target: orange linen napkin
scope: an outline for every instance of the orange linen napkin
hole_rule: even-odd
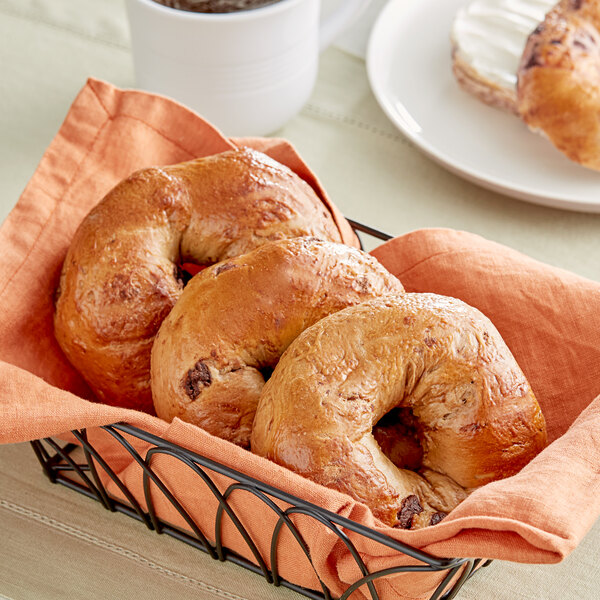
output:
[[[105,457],[142,507],[146,507],[140,467],[99,425],[125,421],[148,431],[423,550],[443,557],[480,557],[543,563],[560,561],[577,545],[600,513],[600,398],[593,400],[600,391],[600,285],[548,266],[474,235],[447,230],[421,230],[390,241],[372,253],[412,291],[431,291],[456,296],[479,308],[494,321],[529,378],[546,416],[552,444],[516,476],[478,489],[440,524],[420,531],[393,530],[378,523],[367,508],[344,495],[315,484],[180,420],[168,424],[155,417],[84,400],[93,396],[59,350],[52,332],[52,298],[67,245],[83,216],[120,178],[145,165],[172,163],[229,149],[233,144],[195,114],[167,99],[144,93],[118,90],[107,84],[92,80],[83,88],[14,210],[0,230],[0,361],[0,443],[20,442],[86,427],[93,446]],[[358,576],[356,564],[338,538],[309,517],[294,517],[318,574],[336,595]],[[162,454],[151,463],[209,539],[214,540],[213,517],[207,507],[216,507],[213,496],[187,467]],[[230,498],[268,565],[274,514],[246,492],[237,492]],[[318,191],[338,221],[348,243],[356,241],[314,176],[288,143],[281,140],[242,140],[292,167]],[[288,532],[283,531],[279,546],[279,574],[298,585],[319,588],[314,572]],[[381,598],[427,598],[444,575],[415,573],[396,576],[377,585]],[[350,533],[351,538],[370,571],[413,562],[380,545]],[[227,518],[223,526],[223,543],[253,561],[253,554]],[[183,527],[190,527],[154,489],[152,495],[159,517]],[[120,498],[124,494],[105,476],[109,492]],[[221,492],[229,484],[225,477],[215,477]],[[135,448],[143,457],[148,445],[135,442]]]

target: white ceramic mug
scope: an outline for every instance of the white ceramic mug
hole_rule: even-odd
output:
[[[310,95],[316,79],[319,53],[367,6],[370,0],[340,0],[339,6],[320,22],[321,0],[282,0],[260,8],[222,14],[190,12],[166,7],[151,0],[125,0],[131,32],[134,66],[138,87],[174,98],[197,112],[228,135],[237,136],[265,135],[274,132],[300,110]]]

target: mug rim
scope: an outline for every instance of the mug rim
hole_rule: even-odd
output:
[[[272,4],[256,8],[225,13],[208,13],[189,11],[166,6],[154,0],[128,0],[128,2],[135,2],[159,13],[162,13],[167,16],[184,20],[188,19],[193,20],[222,21],[241,21],[259,18],[267,14],[275,14],[287,9],[290,6],[301,3],[306,0],[278,0]]]

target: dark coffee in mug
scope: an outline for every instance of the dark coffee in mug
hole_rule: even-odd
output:
[[[153,0],[156,2],[168,7],[186,11],[204,13],[229,13],[250,10],[263,7],[280,1],[282,0]]]

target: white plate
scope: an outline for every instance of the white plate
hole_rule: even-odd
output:
[[[451,71],[450,28],[456,11],[467,0],[390,0],[377,19],[370,37],[367,56],[367,68],[372,89],[381,107],[398,129],[431,158],[462,177],[490,189],[524,200],[544,205],[577,211],[600,212],[600,172],[591,171],[571,162],[541,136],[531,133],[518,117],[487,106],[459,88]]]

